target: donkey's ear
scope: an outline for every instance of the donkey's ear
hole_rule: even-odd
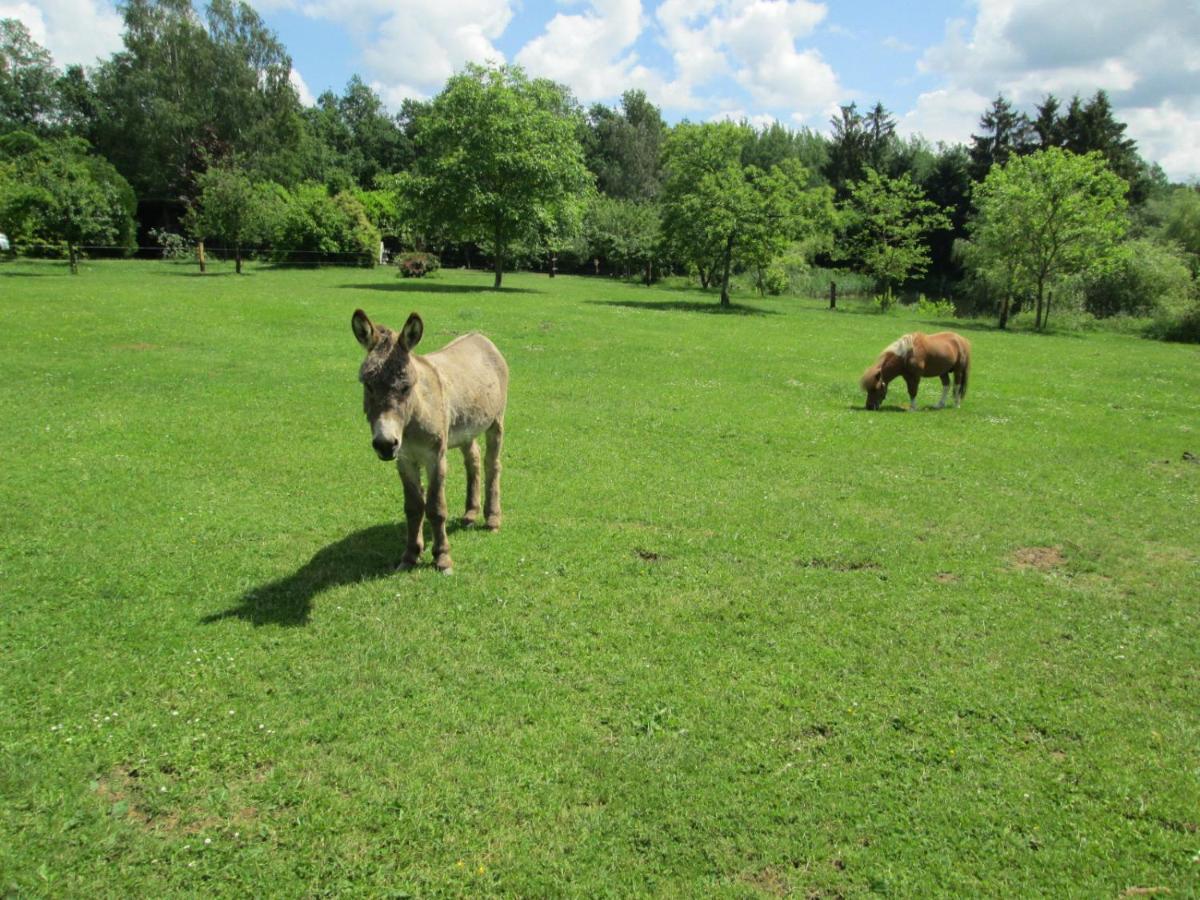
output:
[[[410,349],[416,346],[419,342],[423,334],[423,322],[419,315],[414,311],[408,318],[401,332],[401,343],[406,349]]]
[[[358,342],[369,352],[379,342],[380,332],[364,311],[360,309],[356,309],[352,317],[352,329]]]

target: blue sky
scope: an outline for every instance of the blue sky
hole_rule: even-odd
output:
[[[294,81],[307,99],[328,88],[338,92],[357,73],[395,109],[405,96],[429,97],[465,62],[491,60],[521,63],[531,74],[551,77],[570,86],[582,102],[615,103],[623,89],[642,88],[671,121],[745,117],[758,124],[772,120],[825,131],[838,105],[854,101],[864,108],[879,100],[897,116],[902,134],[920,133],[931,140],[965,141],[998,91],[1028,111],[1050,91],[1063,98],[1105,89],[1143,155],[1160,163],[1174,179],[1200,177],[1200,1],[1180,0],[955,0],[910,4],[872,0],[824,3],[807,0],[255,0],[252,4],[286,45],[294,60]],[[120,21],[110,0],[0,0],[0,16],[20,17],[60,63],[92,61],[120,47]]]

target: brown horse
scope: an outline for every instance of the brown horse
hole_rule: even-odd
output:
[[[486,482],[483,509],[487,529],[500,528],[500,457],[509,373],[505,358],[488,338],[477,333],[460,336],[440,350],[421,357],[411,352],[423,336],[423,320],[413,312],[399,332],[374,324],[361,309],[352,316],[352,331],[367,353],[358,376],[364,387],[364,409],[372,429],[372,446],[381,460],[396,460],[403,489],[408,538],[401,568],[415,567],[423,552],[422,520],[427,514],[432,527],[435,568],[449,575],[452,565],[446,531],[447,507],[444,492],[447,449],[461,448],[467,471],[466,525],[473,524],[480,512],[480,454],[475,437],[487,433]],[[422,468],[428,479],[428,495],[422,492]]]
[[[860,387],[867,392],[866,409],[878,410],[887,394],[888,382],[901,375],[907,384],[911,410],[915,410],[919,382],[922,377],[940,377],[943,389],[937,408],[945,407],[951,373],[954,377],[955,407],[959,406],[966,391],[970,364],[970,343],[955,332],[941,332],[931,335],[916,332],[902,336],[888,346],[865,372],[860,380]]]

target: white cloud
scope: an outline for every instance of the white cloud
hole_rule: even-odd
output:
[[[923,95],[904,121],[914,128],[930,127],[927,137],[950,136],[936,129],[949,128],[955,116],[963,117],[962,103],[974,96],[988,99],[974,110],[973,120],[956,139],[964,140],[997,93],[1003,93],[1017,108],[1029,111],[1050,92],[1064,101],[1077,94],[1086,99],[1102,89],[1108,93],[1118,119],[1128,124],[1128,135],[1138,141],[1143,156],[1161,163],[1170,176],[1180,178],[1200,173],[1195,123],[1200,119],[1200,5],[1172,0],[1145,0],[1135,4],[1120,0],[978,0],[978,13],[973,24],[959,19],[949,24],[944,41],[926,52],[918,66],[923,73],[944,77],[942,90]],[[937,102],[948,101],[948,109],[938,109]]]
[[[400,6],[392,0],[318,0],[296,3],[291,0],[269,0],[278,8],[293,8],[311,18],[330,21],[346,28],[361,50],[364,75],[393,109],[406,97],[424,98],[438,91],[452,74],[469,62],[504,62],[504,56],[493,43],[504,31],[514,15],[511,0],[408,0]]]
[[[526,44],[516,55],[516,60],[532,74],[549,78],[570,86],[582,101],[605,100],[633,87],[661,87],[661,81],[640,65],[636,54],[631,48],[642,32],[644,21],[641,0],[593,0],[583,13],[559,13],[548,22],[543,33]]]
[[[0,3],[0,18],[15,18],[23,22],[29,30],[32,38],[50,51],[56,64],[61,67],[73,64],[93,65],[99,58],[106,58],[123,46],[121,38],[123,22],[113,5],[105,0],[39,0],[36,6],[27,2],[15,3]]]
[[[311,106],[315,105],[315,98],[307,84],[297,70],[293,67],[289,73],[289,81],[295,89],[302,105],[307,106]]]

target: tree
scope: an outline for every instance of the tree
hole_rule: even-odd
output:
[[[843,200],[850,194],[850,186],[863,178],[865,169],[869,167],[884,172],[895,138],[895,122],[891,113],[878,101],[866,115],[858,113],[855,102],[840,108],[840,118],[831,119],[832,135],[830,140],[826,178],[835,189],[839,200]]]
[[[653,276],[652,266],[657,254],[660,240],[660,210],[654,205],[601,195],[596,196],[585,215],[583,225],[583,237],[588,257],[607,261],[610,266],[621,269],[627,278],[633,270],[641,270],[645,281],[649,283]]]
[[[970,199],[971,181],[969,173],[970,160],[966,149],[960,143],[950,146],[941,146],[929,171],[919,182],[929,200],[948,214],[950,221],[950,229],[938,229],[928,236],[930,252],[930,274],[944,278],[957,277],[959,273],[954,258],[954,242],[967,237],[967,223],[970,211]]]
[[[1042,329],[1045,289],[1055,279],[1103,269],[1124,232],[1127,184],[1107,167],[1099,152],[1080,156],[1059,148],[1049,148],[1024,157],[1013,157],[1006,165],[994,167],[973,193],[978,215],[974,224],[970,263],[987,278],[1002,285],[1004,291],[999,327],[1006,327],[1011,296],[1014,290],[1029,290],[1036,296],[1036,328]]]
[[[721,306],[730,306],[729,281],[734,264],[764,266],[791,241],[800,239],[820,227],[821,210],[829,207],[829,189],[808,187],[809,173],[797,161],[788,161],[768,172],[741,163],[743,149],[753,134],[747,126],[726,122],[701,124],[681,123],[670,134],[663,154],[666,177],[663,194],[664,231],[675,250],[699,269],[706,285],[718,274],[721,282]]]
[[[93,79],[95,119],[88,133],[96,147],[130,180],[141,199],[171,206],[191,195],[195,175],[230,154],[237,154],[243,166],[260,178],[293,168],[287,157],[295,154],[302,136],[299,103],[289,79],[292,61],[281,44],[248,5],[227,0],[211,0],[202,20],[188,0],[129,0],[123,5],[125,49],[97,68]]]
[[[244,172],[232,166],[213,167],[197,177],[197,197],[185,218],[186,228],[198,242],[210,238],[219,238],[234,249],[236,274],[242,274],[242,248],[264,242],[271,232],[275,220],[274,207],[270,191],[254,184]]]
[[[25,25],[16,18],[0,18],[0,132],[18,130],[45,132],[49,130],[57,116],[57,102],[56,83],[60,75],[53,65],[50,53],[34,41]]]
[[[653,200],[661,187],[661,148],[668,130],[658,108],[648,101],[643,91],[631,90],[622,94],[620,111],[597,104],[590,109],[584,137],[585,155],[588,167],[596,175],[597,187],[603,193],[613,197],[638,201]]]
[[[930,232],[949,229],[952,222],[942,209],[926,198],[920,187],[912,182],[907,173],[894,180],[881,175],[875,169],[867,168],[863,179],[852,186],[850,198],[844,205],[845,248],[850,258],[884,287],[886,295],[890,298],[894,287],[914,275],[923,274],[929,266],[930,254],[925,238]]]
[[[577,133],[579,121],[573,102],[561,87],[543,79],[530,80],[519,67],[471,65],[450,79],[444,89],[414,122],[418,155],[410,182],[413,209],[420,210],[431,232],[444,231],[454,239],[482,243],[492,253],[496,289],[500,288],[508,257],[518,241],[537,242],[547,222],[560,222],[581,213],[579,200],[591,187],[591,176],[584,164]]]
[[[136,205],[132,189],[107,161],[89,154],[86,142],[74,137],[44,142],[26,133],[16,132],[0,138],[0,220],[9,223],[14,237],[27,243],[58,241],[65,242],[72,274],[78,274],[78,255],[81,245],[92,243],[132,249],[134,244],[133,215]]]
[[[356,75],[351,78],[340,98],[327,91],[318,98],[316,106],[305,110],[304,115],[313,139],[323,144],[321,157],[327,169],[344,171],[349,181],[355,186],[365,189],[373,187],[380,176],[408,168],[412,161],[412,145],[396,118],[388,114],[377,94]],[[327,176],[321,179],[332,186],[349,187]]]
[[[992,106],[982,117],[980,123],[982,134],[971,136],[972,142],[969,149],[972,180],[983,180],[994,165],[1003,165],[1011,156],[1026,154],[1032,150],[1032,126],[1025,115],[1014,110],[1010,102],[999,94]]]

